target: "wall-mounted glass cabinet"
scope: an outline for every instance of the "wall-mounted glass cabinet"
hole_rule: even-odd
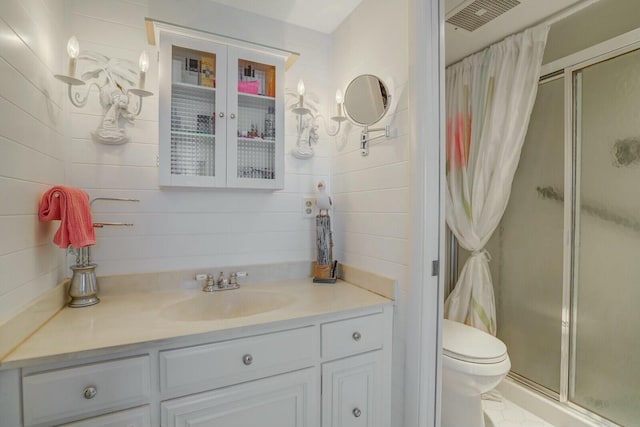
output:
[[[281,189],[284,183],[284,101],[283,97],[284,63],[283,58],[251,50],[168,32],[160,32],[160,185],[167,186],[215,187]]]

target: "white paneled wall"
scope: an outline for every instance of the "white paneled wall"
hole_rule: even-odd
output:
[[[407,1],[364,0],[332,35],[332,60],[334,85],[344,91],[350,79],[360,74],[373,74],[383,79],[388,86],[392,96],[391,109],[379,125],[391,125],[391,138],[372,142],[369,156],[362,158],[359,148],[359,128],[348,126],[345,133],[338,137],[332,157],[332,179],[335,214],[335,238],[337,259],[359,268],[398,279],[398,302],[394,327],[392,403],[393,426],[403,426],[404,320],[407,305],[409,248],[409,151],[410,133],[408,113],[408,30]]]
[[[329,180],[330,168],[329,139],[323,133],[314,158],[306,161],[295,159],[288,152],[296,145],[295,118],[289,113],[285,114],[286,173],[284,190],[275,192],[186,189],[159,189],[156,162],[158,147],[158,96],[157,64],[153,60],[147,78],[147,88],[157,95],[146,99],[141,117],[127,129],[132,141],[122,146],[101,145],[91,140],[91,132],[99,125],[101,109],[95,96],[84,109],[71,108],[68,143],[68,183],[85,189],[92,197],[120,197],[141,199],[140,203],[95,202],[94,211],[95,220],[132,222],[135,227],[102,229],[97,231],[98,243],[92,251],[99,275],[288,261],[311,260],[314,255],[314,230],[312,221],[301,217],[302,195],[314,193],[315,184],[319,179]],[[302,56],[286,74],[286,89],[293,93],[299,78],[303,78],[308,91],[307,99],[316,98],[320,105],[327,105],[324,98],[330,91],[330,36],[233,9],[204,0],[74,0],[69,2],[69,33],[77,36],[82,50],[94,50],[109,56],[129,59],[136,63],[141,50],[146,49],[155,59],[155,47],[147,45],[143,17],[149,17],[300,52]],[[288,96],[287,105],[296,99]]]
[[[63,251],[52,244],[55,224],[38,222],[37,209],[41,194],[52,185],[64,184],[64,122],[62,88],[52,75],[60,69],[62,48],[58,32],[64,19],[62,0],[2,0],[0,5],[0,192],[2,199],[0,206],[0,324],[15,315],[38,296],[55,286],[62,277]]]

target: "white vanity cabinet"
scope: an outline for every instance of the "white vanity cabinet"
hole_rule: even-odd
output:
[[[322,427],[386,427],[390,425],[390,395],[389,391],[390,365],[388,346],[390,346],[390,318],[384,312],[371,315],[326,323],[321,326],[323,360],[331,360],[322,364]]]
[[[211,187],[282,189],[284,181],[284,58],[270,54],[212,41],[204,37],[193,37],[162,30],[159,34],[159,128],[160,146],[159,151],[160,185],[167,186]]]
[[[381,382],[383,378],[383,358],[380,350],[331,362],[324,364],[322,368],[322,387],[323,391],[322,404],[322,427],[365,427],[388,426],[386,408],[384,403]]]
[[[68,354],[51,362],[0,371],[0,427],[47,427],[63,425],[77,427],[237,427],[344,427],[349,426],[390,427],[390,397],[392,305],[384,304],[367,308],[257,325],[134,345],[109,352],[102,350],[89,355]]]

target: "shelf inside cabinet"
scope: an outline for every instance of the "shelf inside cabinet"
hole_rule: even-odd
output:
[[[238,92],[238,96],[240,97],[255,98],[267,100],[271,100],[275,101],[275,97],[273,97],[265,95],[254,94],[241,92]]]
[[[238,141],[247,142],[264,143],[271,144],[275,144],[275,139],[267,139],[261,138],[255,137],[257,138],[245,137],[239,137],[241,136],[237,137]]]
[[[177,82],[172,82],[172,86],[185,89],[185,90],[189,90],[199,92],[197,91],[211,92],[215,92],[216,88],[214,87],[198,85],[193,84],[189,83]]]
[[[262,109],[266,110],[270,106],[275,106],[275,98],[259,95],[244,94],[238,93],[238,107],[242,107],[256,109]]]
[[[172,135],[180,136],[197,137],[211,138],[211,139],[215,138],[215,134],[208,133],[204,132],[186,131],[183,131],[173,130],[171,131]]]

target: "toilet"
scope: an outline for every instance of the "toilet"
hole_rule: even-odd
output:
[[[507,374],[511,366],[507,352],[506,345],[496,337],[472,327],[444,318],[443,330],[442,395],[442,412],[441,423],[442,427],[485,427],[481,398],[481,394],[488,392],[495,388]]]

